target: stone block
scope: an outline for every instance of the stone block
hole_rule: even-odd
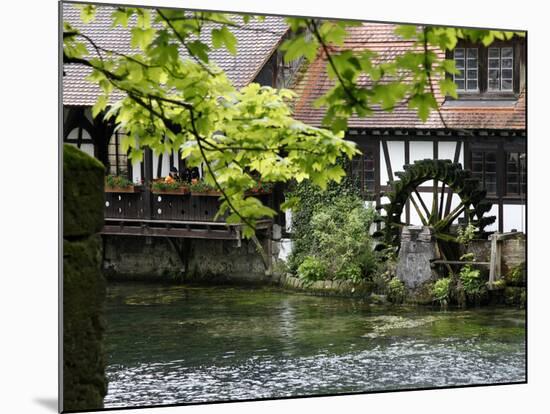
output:
[[[104,174],[105,168],[102,163],[71,145],[65,144],[63,155],[63,232],[64,238],[83,237],[99,232],[103,226],[104,214]]]
[[[95,235],[76,241],[70,241],[64,240],[63,249],[63,404],[63,410],[82,410],[99,409],[103,407],[103,399],[107,391],[107,381],[104,374],[105,370],[105,362],[103,341],[104,323],[102,314],[106,291],[105,282],[100,269],[101,263],[101,240],[99,235]]]
[[[402,231],[401,243],[396,271],[398,277],[405,285],[410,290],[414,290],[426,282],[437,278],[434,272],[431,268],[431,260],[437,258],[434,238],[432,229],[428,227],[416,226],[405,226]]]

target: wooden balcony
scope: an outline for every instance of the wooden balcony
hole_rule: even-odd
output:
[[[241,225],[227,224],[225,220],[226,215],[215,218],[221,203],[219,195],[190,193],[185,194],[155,193],[146,187],[129,190],[109,190],[105,192],[105,223],[102,233],[109,235],[193,238],[231,240],[241,240]],[[258,221],[257,230],[270,232],[273,220],[267,219]],[[274,200],[271,193],[253,195],[260,198],[265,205],[273,207]]]

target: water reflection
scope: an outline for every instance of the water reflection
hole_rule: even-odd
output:
[[[145,285],[114,285],[109,288],[107,341],[109,389],[105,402],[105,407],[115,407],[261,398],[426,387],[524,381],[525,375],[524,312],[513,309],[489,309],[446,311],[404,308],[379,308],[360,301],[291,294],[274,289],[173,287]]]

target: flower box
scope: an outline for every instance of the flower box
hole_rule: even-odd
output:
[[[142,191],[142,187],[137,185],[129,185],[131,186],[122,187],[114,186],[108,187],[110,186],[105,186],[104,192],[108,193],[137,193]]]
[[[154,194],[165,195],[184,195],[189,194],[189,189],[186,187],[179,187],[181,188],[171,189],[159,189],[151,188],[151,192]]]
[[[212,190],[209,190],[205,191],[191,191],[191,195],[194,196],[213,196],[218,197],[222,196],[222,193],[220,191]]]

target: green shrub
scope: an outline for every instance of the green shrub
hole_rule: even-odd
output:
[[[433,299],[439,302],[443,306],[447,304],[449,300],[451,287],[451,278],[443,278],[436,281],[432,287],[431,292]]]
[[[470,223],[468,225],[464,227],[462,226],[458,228],[457,233],[457,241],[462,244],[467,245],[475,238],[476,232],[479,230],[475,226]]]
[[[387,289],[387,295],[390,302],[398,304],[403,302],[405,298],[406,292],[405,287],[402,281],[397,278],[394,278],[389,281]]]
[[[130,181],[127,177],[120,175],[107,175],[105,179],[105,185],[110,188],[127,188],[134,184]]]
[[[345,264],[336,274],[334,278],[344,280],[349,280],[356,283],[363,279],[362,270],[360,266],[354,263]]]
[[[485,282],[481,276],[481,273],[479,269],[475,269],[470,265],[464,265],[461,269],[459,273],[459,278],[462,284],[463,289],[465,294],[469,297],[476,300],[480,298],[486,291]]]
[[[186,184],[183,183],[178,181],[170,182],[160,181],[156,181],[151,184],[151,187],[152,191],[175,191],[186,187]]]
[[[327,274],[327,269],[326,264],[322,261],[312,256],[307,256],[303,261],[298,268],[298,276],[302,279],[306,281],[312,282],[325,279]]]
[[[189,187],[191,192],[197,192],[199,193],[204,192],[217,191],[218,189],[202,180],[198,180],[198,181],[191,183]]]
[[[505,276],[505,280],[507,285],[514,286],[524,286],[526,281],[525,280],[525,263],[520,263],[509,270]]]

